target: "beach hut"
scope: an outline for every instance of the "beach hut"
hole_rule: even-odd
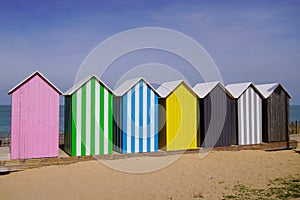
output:
[[[198,119],[200,126],[198,130],[200,138],[198,138],[198,146],[207,147],[230,146],[232,142],[232,136],[236,134],[236,109],[234,97],[231,95],[221,82],[210,82],[206,83],[202,83],[196,84],[193,88],[194,92],[199,96],[198,102],[200,109],[200,117]]]
[[[113,95],[111,90],[95,76],[91,76],[78,83],[64,93],[65,99],[65,127],[64,140],[65,150],[69,155],[76,156],[96,155],[103,154],[108,154],[112,153],[113,118]]]
[[[233,139],[233,144],[245,145],[252,144],[258,144],[262,142],[262,96],[257,89],[251,82],[246,82],[248,83],[244,83],[230,84],[225,87],[233,96],[236,100],[237,108],[237,133]]]
[[[135,78],[123,82],[114,92],[116,96],[114,98],[114,149],[119,152],[124,153],[151,152],[158,150],[158,96],[154,88],[146,81],[142,78]]]
[[[287,91],[281,84],[277,83],[273,83],[271,84],[267,84],[255,85],[263,96],[264,97],[262,106],[263,132],[263,142],[273,142],[284,141],[288,140],[289,136],[289,103],[291,96]]]
[[[35,72],[8,92],[12,95],[11,135],[11,148],[10,146],[11,159],[23,159],[47,157],[54,157],[58,156],[59,148],[59,97],[62,93],[56,87],[39,72]]]
[[[159,98],[159,104],[165,109],[160,109],[159,122],[159,126],[161,129],[159,135],[159,147],[168,151],[171,150],[181,150],[192,149],[197,148],[197,125],[198,127],[197,118],[197,96],[193,90],[182,80],[177,81],[165,82],[157,89],[157,91],[161,98]]]

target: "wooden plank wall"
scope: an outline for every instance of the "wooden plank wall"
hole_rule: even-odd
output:
[[[39,76],[35,76],[19,88],[13,92],[12,97],[11,147],[11,159],[24,159],[29,158],[52,157],[58,156],[59,126],[59,93],[55,90]]]
[[[216,146],[230,146],[232,142],[232,138],[235,133],[236,135],[235,116],[236,114],[235,109],[235,101],[228,96],[218,85],[205,98],[200,100],[200,108],[201,117],[200,115],[201,126],[200,124],[201,129],[200,133],[201,145],[203,147],[208,147],[210,148]],[[215,104],[216,104],[214,109],[212,109],[212,99],[214,99]],[[208,129],[210,125],[210,131],[211,135],[207,135]],[[212,116],[212,112],[214,112],[214,122]],[[206,136],[205,142],[204,144],[204,139]]]
[[[184,85],[180,85],[176,90],[172,92],[166,100],[166,150],[181,150],[197,148],[197,99],[196,95],[191,93],[189,89]]]
[[[73,118],[72,115],[72,97],[70,96],[66,96],[65,98],[64,115],[64,148],[65,152],[71,155],[72,151],[72,122]]]
[[[263,138],[264,142],[286,141],[288,132],[289,116],[288,112],[289,108],[288,104],[289,100],[282,88],[279,87],[275,89],[275,90],[268,99],[264,100],[264,109],[263,113],[264,119],[264,125]]]

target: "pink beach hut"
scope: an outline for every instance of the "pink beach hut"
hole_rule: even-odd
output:
[[[11,128],[11,148],[10,146],[11,159],[26,159],[30,158],[53,157],[58,156],[59,140],[59,96],[63,93],[41,74],[39,72],[35,72],[8,92],[12,95],[12,105]]]

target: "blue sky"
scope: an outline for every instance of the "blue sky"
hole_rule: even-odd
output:
[[[218,66],[225,84],[237,82],[251,81],[258,83],[280,82],[286,87],[293,97],[291,104],[300,104],[300,1],[168,1],[82,1],[77,0],[47,1],[8,1],[0,0],[0,104],[10,104],[10,98],[6,92],[33,72],[39,70],[58,87],[64,92],[73,84],[77,71],[84,59],[92,49],[102,41],[115,34],[129,29],[141,27],[162,27],[177,30],[193,38],[205,48]],[[115,69],[122,68],[128,70],[132,64],[141,63],[136,61],[137,55],[142,56],[144,62],[157,62],[185,69],[184,62],[175,59],[165,53],[150,51],[146,51],[141,54],[123,56],[126,67],[119,62],[114,63]],[[108,81],[113,77],[105,77]]]

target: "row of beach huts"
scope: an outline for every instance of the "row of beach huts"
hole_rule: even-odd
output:
[[[50,157],[57,157],[59,150],[59,95],[65,95],[65,106],[64,119],[65,123],[64,136],[64,151],[72,156],[80,156],[106,154],[110,154],[114,151],[121,153],[154,152],[160,149],[167,151],[193,149],[200,147],[209,148],[216,146],[245,145],[269,142],[287,141],[289,137],[289,101],[291,96],[283,86],[279,83],[259,85],[255,85],[250,82],[233,84],[225,86],[220,82],[199,83],[192,88],[182,80],[163,83],[159,88],[155,89],[147,81],[142,78],[133,79],[126,81],[113,91],[94,75],[78,83],[67,91],[63,93],[39,72],[35,72],[8,92],[12,97],[11,144],[10,150],[12,159],[20,159]]]

